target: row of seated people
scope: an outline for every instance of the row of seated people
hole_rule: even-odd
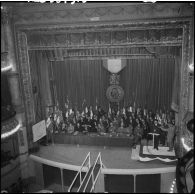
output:
[[[58,130],[58,132],[65,132],[71,134],[77,135],[79,132],[84,133],[93,132],[102,134],[106,133],[110,133],[116,135],[121,134],[129,136],[133,138],[134,142],[134,146],[141,141],[142,138],[151,139],[151,135],[147,133],[154,132],[159,133],[158,139],[155,139],[155,141],[159,142],[164,146],[167,140],[171,150],[173,144],[171,143],[173,139],[175,131],[170,129],[171,126],[175,126],[173,122],[172,125],[170,120],[168,120],[168,123],[162,123],[160,124],[158,120],[154,119],[151,113],[149,116],[144,116],[143,114],[131,113],[130,114],[124,113],[120,115],[108,115],[103,112],[96,115],[91,116],[86,113],[83,117],[81,114],[78,118],[73,116],[68,118],[64,118],[60,123],[56,125],[55,121],[53,116],[50,117],[53,122],[53,127],[51,128],[55,131]],[[155,148],[158,149],[158,146]]]

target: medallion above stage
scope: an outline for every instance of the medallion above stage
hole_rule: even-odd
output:
[[[124,91],[122,87],[120,85],[119,87],[120,79],[120,75],[118,74],[126,65],[126,59],[116,58],[112,59],[108,59],[104,60],[103,65],[111,74],[109,79],[110,85],[107,89],[106,94],[107,98],[109,101],[110,102],[117,102],[119,103],[124,97]]]

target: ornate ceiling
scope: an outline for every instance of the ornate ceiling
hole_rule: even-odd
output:
[[[106,22],[110,22],[114,23],[122,21],[146,20],[148,19],[153,20],[161,18],[161,19],[176,18],[193,17],[193,3],[77,3],[73,4],[63,3],[58,4],[50,3],[7,3],[5,5],[12,9],[14,22],[16,24],[23,24],[27,25],[34,24],[42,24],[75,23],[79,23],[83,22],[86,23],[90,23],[99,22],[97,23]]]

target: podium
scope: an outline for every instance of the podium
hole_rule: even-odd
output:
[[[161,135],[157,133],[147,133],[153,136],[153,148],[154,146],[154,138],[155,134],[157,136]]]

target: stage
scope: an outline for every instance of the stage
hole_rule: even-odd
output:
[[[99,146],[104,146],[123,147],[130,147],[132,142],[132,138],[128,137],[130,136],[120,134],[117,136],[113,136],[110,134],[100,135],[96,133],[92,133],[87,135],[81,134],[81,133],[77,135],[73,135],[62,133],[56,133],[58,134],[54,134],[54,143],[61,144],[71,144],[80,145]]]
[[[42,175],[43,184],[45,188],[53,182],[61,185],[60,178],[60,171],[57,170],[63,170],[63,181],[64,185],[63,189],[67,189],[73,179],[75,174],[79,170],[80,166],[88,153],[89,151],[91,154],[91,164],[93,164],[99,152],[101,152],[101,156],[102,162],[104,166],[101,172],[103,176],[103,191],[99,191],[102,192],[106,191],[109,192],[119,192],[123,189],[119,189],[113,182],[121,182],[121,184],[124,188],[123,192],[134,192],[134,189],[136,188],[136,192],[140,192],[144,191],[151,192],[159,192],[168,193],[170,184],[175,176],[175,165],[166,165],[159,161],[153,161],[145,163],[138,160],[133,160],[133,156],[136,151],[132,151],[130,147],[118,147],[90,146],[70,144],[52,144],[48,146],[41,146],[39,151],[30,155],[30,159],[32,159],[36,164],[40,164],[39,169],[36,173]],[[153,183],[148,189],[148,183],[145,187],[145,189],[141,188],[141,191],[140,191],[140,187],[143,183],[143,178],[146,183],[152,179],[152,181],[157,182],[155,189],[152,190]],[[132,186],[136,177],[136,182],[139,187],[132,187]],[[125,183],[127,178],[132,185]],[[87,167],[84,167],[83,172],[87,172]],[[40,176],[39,179],[40,182]]]

